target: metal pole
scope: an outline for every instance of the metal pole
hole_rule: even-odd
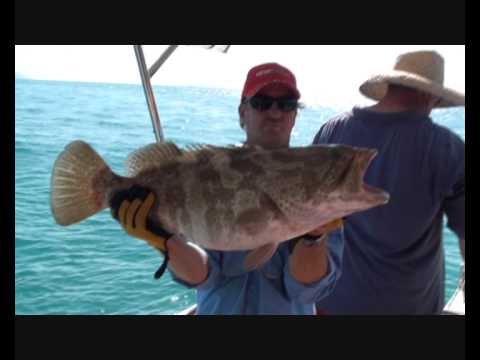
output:
[[[158,112],[155,99],[146,64],[145,59],[141,45],[134,45],[134,48],[140,73],[144,91],[152,122],[153,127],[157,143],[158,142],[164,142],[164,138],[160,122],[160,118]]]
[[[149,70],[149,74],[150,78],[154,78],[153,77],[156,72],[176,49],[179,45],[170,45],[164,52],[158,60],[151,66]]]

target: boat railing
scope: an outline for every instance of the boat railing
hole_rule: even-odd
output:
[[[162,129],[160,118],[152,85],[151,80],[155,74],[164,63],[173,53],[177,49],[179,45],[169,45],[161,55],[158,60],[154,62],[152,66],[148,68],[146,63],[142,45],[133,45],[139,69],[141,80],[145,95],[150,115],[155,136],[157,142],[164,142],[164,135]],[[199,45],[203,48],[210,49],[214,48],[224,53],[228,51],[230,45]]]
[[[149,69],[147,66],[142,46],[143,45],[134,45],[134,49],[140,74],[142,85],[151,119],[156,141],[159,143],[164,142],[164,137],[157,105],[152,85],[151,80],[155,74],[159,69],[178,47],[180,45],[169,45]],[[212,49],[214,48],[224,53],[228,51],[230,45],[199,45],[207,49]],[[195,315],[196,311],[196,305],[192,305],[192,306],[178,313],[177,315]]]

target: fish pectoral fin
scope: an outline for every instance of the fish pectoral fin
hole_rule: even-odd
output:
[[[245,259],[244,263],[244,267],[246,271],[250,271],[254,270],[258,268],[269,260],[274,254],[279,244],[274,243],[270,243],[255,249],[248,253]]]

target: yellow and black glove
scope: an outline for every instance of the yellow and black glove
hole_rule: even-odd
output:
[[[295,241],[293,247],[300,239],[306,246],[312,246],[321,242],[330,232],[339,228],[343,226],[343,219],[339,218],[321,226],[308,233],[293,239],[291,239]]]
[[[154,275],[156,279],[160,278],[166,269],[169,260],[167,242],[173,235],[159,225],[154,223],[148,216],[151,209],[155,201],[155,197],[154,193],[145,188],[138,186],[134,186],[127,190],[121,191],[115,194],[110,201],[110,206],[112,217],[119,221],[123,228],[130,236],[144,240],[164,254],[165,258],[163,263]]]
[[[325,235],[329,233],[334,230],[343,226],[343,219],[339,218],[321,226],[306,234],[307,237],[314,237],[318,238],[320,236]]]

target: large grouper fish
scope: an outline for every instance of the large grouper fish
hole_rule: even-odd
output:
[[[170,233],[180,234],[185,239],[207,249],[228,251],[239,250],[253,250],[246,258],[246,269],[255,269],[271,257],[280,243],[309,232],[320,226],[353,213],[365,210],[388,202],[389,194],[379,189],[364,184],[363,178],[369,164],[376,155],[376,150],[339,145],[324,145],[270,149],[263,149],[259,147],[226,147],[204,146],[181,149],[172,143],[150,144],[132,153],[126,163],[128,178],[115,174],[91,146],[84,141],[74,141],[66,146],[55,162],[52,177],[51,206],[57,224],[68,225],[79,222],[110,206],[110,202],[117,193],[137,185],[154,192],[156,201],[150,213],[149,221],[160,225]]]

